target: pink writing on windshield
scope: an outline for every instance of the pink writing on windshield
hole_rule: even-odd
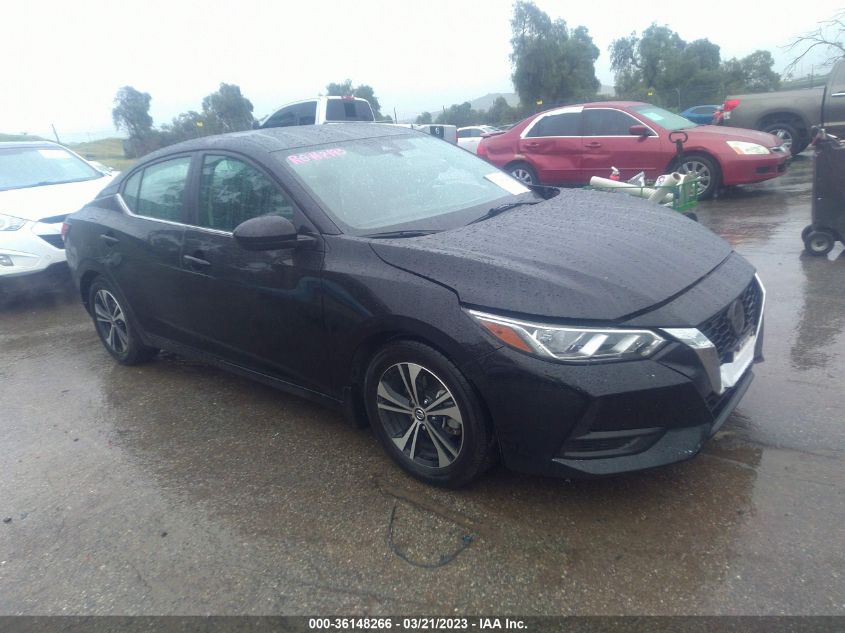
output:
[[[297,165],[308,162],[321,160],[345,155],[345,150],[338,148],[334,148],[330,149],[322,150],[287,156],[289,161]]]

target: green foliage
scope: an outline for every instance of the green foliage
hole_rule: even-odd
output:
[[[724,63],[723,69],[727,94],[742,92],[764,92],[776,90],[780,87],[780,76],[772,70],[774,59],[769,51],[759,50],[741,59],[732,58]]]
[[[666,26],[659,26],[653,23],[639,36],[635,33],[614,41],[610,48],[612,69],[615,73],[617,97],[651,102],[675,109],[682,109],[696,104],[721,102],[729,92],[775,90],[780,78],[772,70],[774,61],[769,51],[757,51],[740,60],[734,59],[721,63],[719,46],[704,38],[687,43],[676,33]]]
[[[533,112],[533,108],[515,108],[509,105],[504,97],[498,96],[488,110],[474,110],[470,103],[455,104],[445,109],[432,121],[432,113],[425,112],[418,116],[416,122],[424,124],[430,123],[454,125],[460,127],[482,124],[497,126],[515,122]]]
[[[226,133],[251,129],[254,121],[252,103],[242,95],[240,88],[236,85],[221,83],[218,91],[207,96],[203,99],[202,103],[204,126],[211,128],[205,133]],[[196,112],[189,112],[188,115],[196,115]]]
[[[511,21],[512,35],[511,43],[512,47],[511,59],[513,67],[512,81],[523,105],[533,107],[537,100],[543,100],[545,105],[591,99],[601,85],[595,75],[595,62],[599,55],[599,50],[594,44],[586,27],[580,26],[571,31],[563,19],[552,20],[531,1],[517,0]]]
[[[351,79],[347,79],[343,82],[339,83],[329,83],[326,88],[327,92],[327,96],[353,96],[365,99],[369,102],[374,114],[375,120],[383,120],[381,111],[381,107],[372,87],[368,85],[363,84],[353,87]]]
[[[482,113],[473,109],[468,101],[461,104],[454,104],[439,114],[434,122],[438,124],[450,124],[458,127],[462,127],[475,124],[481,120]]]

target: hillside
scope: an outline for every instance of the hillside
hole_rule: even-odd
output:
[[[72,144],[68,144],[69,148],[86,158],[90,160],[95,160],[108,166],[121,171],[134,162],[134,160],[125,158],[123,151],[123,139],[111,137],[89,142],[85,142]]]

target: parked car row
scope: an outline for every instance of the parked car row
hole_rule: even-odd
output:
[[[641,172],[650,180],[670,171],[695,174],[699,179],[700,198],[712,197],[721,187],[759,182],[783,174],[791,153],[776,136],[752,130],[726,129],[710,125],[699,126],[685,118],[651,104],[619,101],[567,106],[545,111],[529,117],[504,133],[483,138],[478,147],[478,155],[528,184],[561,185],[586,185],[592,176],[608,176],[613,166],[619,170],[621,179],[625,180]],[[675,141],[678,132],[683,132],[683,147],[680,154]]]

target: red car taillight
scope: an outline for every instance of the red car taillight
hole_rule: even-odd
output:
[[[733,110],[740,105],[740,99],[729,99],[724,102],[723,107],[723,112],[729,112]]]
[[[63,242],[66,241],[69,230],[69,225],[67,222],[63,222],[61,229],[61,235]]]

